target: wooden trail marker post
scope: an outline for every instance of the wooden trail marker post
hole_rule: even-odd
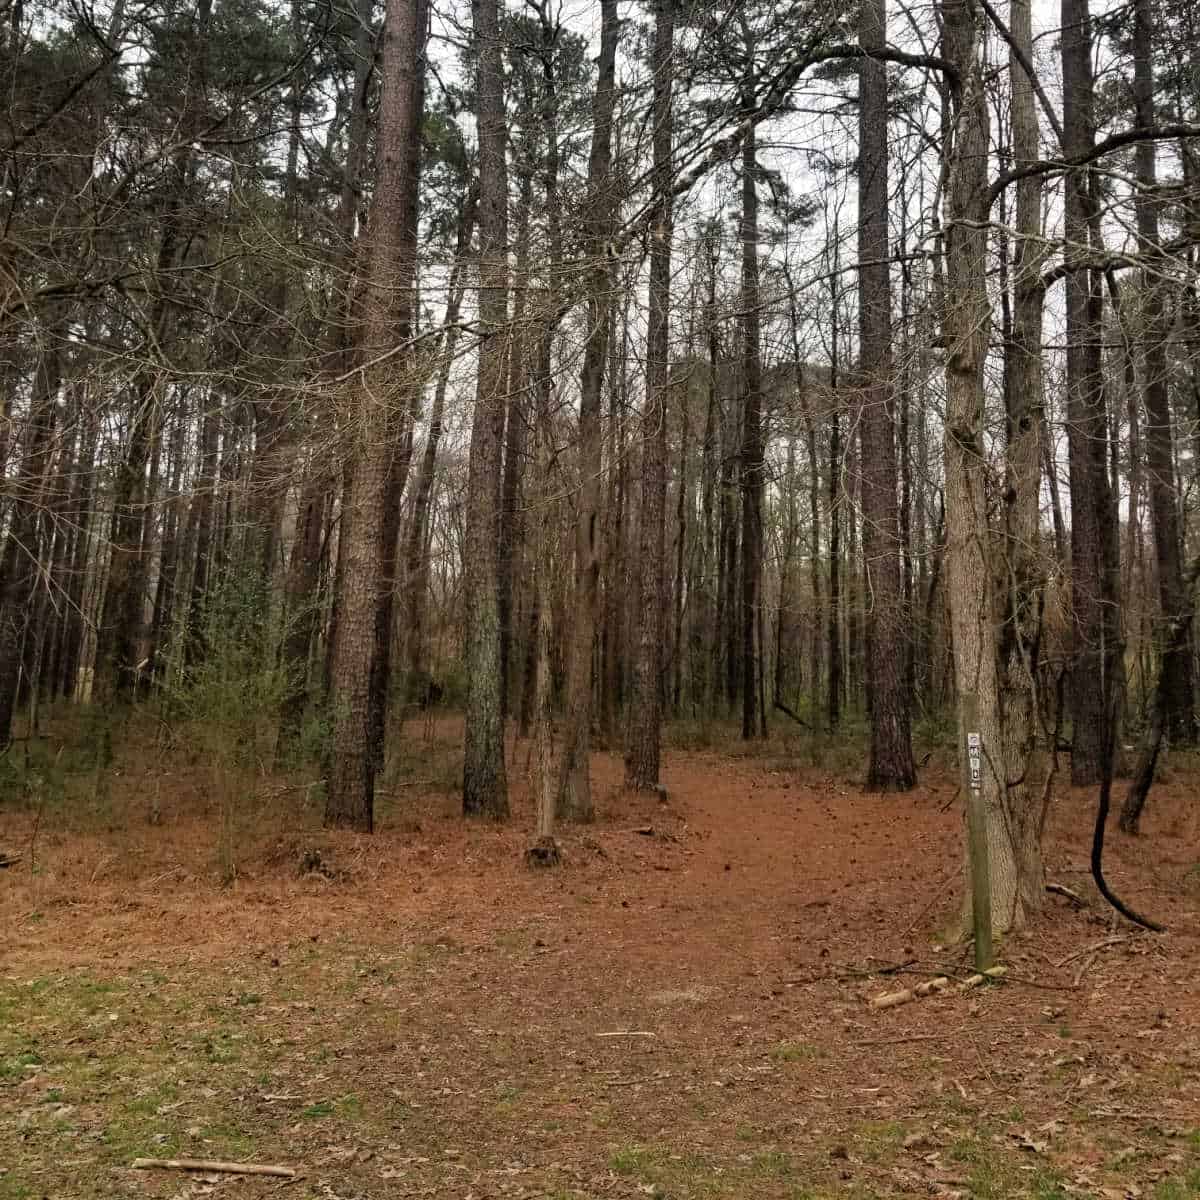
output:
[[[981,734],[978,730],[977,702],[973,694],[962,698],[967,720],[964,769],[967,784],[966,798],[969,865],[971,876],[975,965],[978,972],[987,972],[993,963],[990,870],[983,786],[984,748]]]

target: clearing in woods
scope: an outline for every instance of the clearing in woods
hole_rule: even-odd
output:
[[[863,796],[852,771],[805,766],[778,741],[756,756],[679,748],[665,755],[666,805],[619,794],[620,760],[596,754],[600,822],[564,833],[565,868],[533,873],[520,863],[534,820],[522,780],[525,747],[513,752],[514,822],[503,827],[463,822],[454,814],[458,730],[444,723],[425,738],[413,727],[373,839],[321,833],[318,806],[284,779],[263,780],[234,816],[235,885],[216,883],[213,817],[188,765],[118,751],[111,783],[78,811],[38,805],[0,808],[0,847],[23,858],[0,875],[0,1199],[98,1197],[494,1198],[1072,1196],[1179,1200],[1200,1195],[1200,1041],[1197,810],[1182,772],[1154,792],[1143,839],[1112,838],[1109,874],[1126,897],[1170,926],[1167,936],[1147,935],[1051,895],[1044,923],[1000,946],[1009,982],[876,1013],[866,1001],[940,971],[965,973],[965,953],[941,947],[938,932],[953,914],[961,819],[951,771],[932,765],[910,796]],[[1051,814],[1047,856],[1051,877],[1088,896],[1087,847],[1094,796],[1065,792]],[[296,1181],[130,1170],[135,1156],[245,1160],[294,1166]]]

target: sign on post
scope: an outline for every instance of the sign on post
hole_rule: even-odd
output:
[[[966,800],[969,858],[972,888],[972,918],[976,969],[982,973],[992,966],[992,934],[990,868],[988,849],[986,808],[983,793],[984,747],[981,732],[968,728],[966,735],[966,770],[968,789]],[[967,708],[973,724],[977,713],[974,698],[970,696]]]

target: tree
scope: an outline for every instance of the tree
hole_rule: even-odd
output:
[[[22,673],[23,643],[29,617],[28,606],[33,598],[45,517],[46,490],[54,484],[48,476],[54,446],[52,441],[58,418],[58,393],[61,382],[60,347],[52,341],[39,356],[25,440],[26,444],[13,494],[14,498],[11,522],[0,559],[0,748],[7,749],[11,742],[13,714]]]
[[[602,388],[611,322],[610,317],[614,279],[607,248],[611,238],[618,199],[612,183],[612,126],[616,94],[615,63],[620,29],[616,0],[601,0],[601,41],[592,111],[592,137],[585,203],[586,250],[592,275],[587,304],[587,333],[582,370],[579,421],[579,489],[576,515],[574,620],[568,648],[567,714],[559,786],[559,806],[566,819],[591,820],[593,815],[589,765],[595,631],[599,592],[600,554],[600,506],[603,470]]]
[[[1158,662],[1165,713],[1166,732],[1172,742],[1189,744],[1197,740],[1193,708],[1192,656],[1187,642],[1173,646],[1169,632],[1193,601],[1184,591],[1180,523],[1178,514],[1167,353],[1173,319],[1164,300],[1163,257],[1160,241],[1156,142],[1148,138],[1136,144],[1137,188],[1135,204],[1139,250],[1147,264],[1141,273],[1142,309],[1141,353],[1146,420],[1144,428],[1147,471],[1159,596]],[[1156,123],[1153,47],[1154,12],[1150,0],[1136,0],[1134,7],[1134,89],[1137,125],[1151,129]]]
[[[463,813],[504,820],[509,814],[505,768],[497,547],[497,496],[499,492],[504,411],[508,271],[507,254],[507,178],[504,91],[498,0],[474,0],[473,9],[479,151],[479,320],[481,325],[474,416],[472,425],[467,498],[466,558],[467,592],[465,663],[468,679],[464,757]]]
[[[762,420],[762,365],[759,278],[758,161],[756,132],[752,127],[743,139],[741,170],[742,197],[740,238],[742,247],[741,301],[742,381],[744,396],[741,456],[742,507],[741,576],[742,737],[748,739],[756,734],[756,718],[760,718],[763,737],[767,731],[766,706],[760,707],[764,650],[761,644],[762,604],[764,454]],[[748,110],[753,104],[757,86],[754,37],[743,12],[740,21],[747,71],[742,83],[742,103]]]
[[[1100,273],[1093,261],[1098,230],[1091,169],[1079,166],[1065,174],[1064,259],[1066,297],[1066,403],[1070,477],[1073,644],[1071,682],[1072,742],[1072,781],[1078,785],[1094,783],[1100,779],[1104,730],[1111,717],[1110,696],[1118,684],[1120,630],[1116,554],[1116,515],[1107,467],[1108,425],[1100,348],[1103,302]],[[1063,150],[1068,159],[1085,159],[1095,145],[1095,130],[1091,24],[1086,0],[1062,0]]]
[[[422,0],[388,0],[381,57],[382,75],[375,186],[361,260],[363,266],[362,329],[357,348],[357,369],[349,421],[353,449],[344,498],[342,538],[346,548],[345,567],[339,582],[339,612],[331,674],[334,756],[329,773],[325,823],[370,831],[373,825],[374,777],[379,764],[382,723],[372,709],[386,697],[386,670],[379,666],[378,612],[382,590],[393,586],[385,571],[386,555],[396,548],[385,544],[395,462],[399,448],[401,415],[411,408],[410,395],[420,380],[410,355],[395,355],[395,333],[410,327],[417,230],[409,215],[416,203],[419,160],[413,149],[420,135],[425,11]]]
[[[942,327],[946,350],[945,486],[946,568],[957,698],[958,736],[963,765],[964,794],[977,785],[984,810],[993,925],[1006,930],[1024,922],[1026,900],[1041,892],[1040,856],[1029,862],[1025,843],[1013,841],[1014,820],[1006,787],[1003,720],[997,681],[997,650],[992,615],[995,603],[989,557],[990,540],[983,433],[984,402],[983,373],[991,314],[987,291],[987,234],[984,222],[988,204],[987,158],[988,118],[981,59],[983,13],[976,0],[942,0],[945,55],[955,72],[947,163],[945,274]],[[978,781],[971,780],[964,752],[969,735],[979,735],[982,745],[982,772]]]
[[[1041,833],[1048,766],[1039,735],[1038,661],[1046,571],[1041,526],[1041,465],[1045,435],[1043,402],[1042,339],[1045,252],[1041,247],[1042,189],[1040,177],[1031,174],[1017,181],[1012,277],[1013,285],[1011,332],[1005,346],[1004,390],[1006,442],[1003,547],[996,584],[1002,615],[998,648],[999,696],[1003,719],[1003,768],[1007,803],[1022,883],[1022,908],[1026,917],[1040,909],[1042,892]],[[1039,160],[1039,130],[1033,78],[1029,74],[1033,50],[1030,0],[1012,0],[1009,63],[1012,165],[1017,168]]]
[[[661,722],[661,662],[663,623],[664,542],[667,458],[666,396],[669,385],[669,329],[673,219],[672,162],[674,71],[675,0],[656,0],[654,41],[651,62],[653,78],[653,205],[650,218],[650,270],[648,327],[646,345],[647,377],[643,422],[638,567],[638,605],[632,667],[631,702],[625,760],[625,785],[635,790],[659,789]]]
[[[886,45],[885,0],[863,0],[860,9],[859,43],[865,55],[859,62],[859,113],[858,216],[860,372],[862,396],[861,441],[863,516],[862,550],[869,597],[867,647],[871,739],[866,785],[869,791],[909,790],[917,782],[911,744],[909,691],[906,680],[907,623],[901,591],[897,499],[897,466],[893,409],[888,224],[887,80],[885,63],[872,56]]]
[[[163,417],[166,377],[165,365],[156,359],[173,340],[177,311],[172,297],[173,275],[188,252],[191,230],[195,152],[193,139],[201,126],[210,53],[209,29],[212,13],[212,0],[199,0],[193,18],[187,22],[182,41],[194,69],[188,72],[181,100],[179,120],[183,135],[169,153],[160,199],[158,240],[152,277],[153,299],[148,319],[150,354],[135,373],[129,385],[128,431],[123,456],[116,472],[113,501],[112,554],[102,619],[106,633],[98,663],[103,687],[114,695],[130,696],[136,689],[143,646],[143,619],[148,579],[149,559],[145,525],[155,500],[151,486]]]

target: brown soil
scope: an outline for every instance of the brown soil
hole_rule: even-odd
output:
[[[866,1001],[939,972],[968,973],[966,953],[940,943],[960,904],[961,814],[951,776],[934,768],[908,796],[866,796],[840,775],[716,752],[668,752],[665,804],[620,793],[620,760],[602,753],[593,758],[602,821],[561,835],[564,866],[532,871],[523,864],[533,825],[520,747],[513,754],[514,819],[504,827],[461,822],[452,796],[427,794],[398,775],[381,830],[371,838],[322,833],[299,785],[261,779],[239,805],[234,886],[219,888],[213,868],[216,821],[198,784],[204,764],[125,765],[102,814],[0,810],[0,847],[24,859],[0,874],[0,1198],[274,1193],[277,1180],[203,1181],[127,1169],[133,1155],[249,1158],[293,1164],[303,1175],[285,1194],[318,1198],[694,1196],[1200,1196],[1200,846],[1192,780],[1181,777],[1154,790],[1142,839],[1112,835],[1108,874],[1120,893],[1170,928],[1160,937],[1115,922],[1092,891],[1086,870],[1094,796],[1066,791],[1055,803],[1048,834],[1049,875],[1088,898],[1085,910],[1051,895],[1041,922],[1001,945],[1008,983],[875,1012]],[[445,723],[432,740],[452,755],[456,728]]]

